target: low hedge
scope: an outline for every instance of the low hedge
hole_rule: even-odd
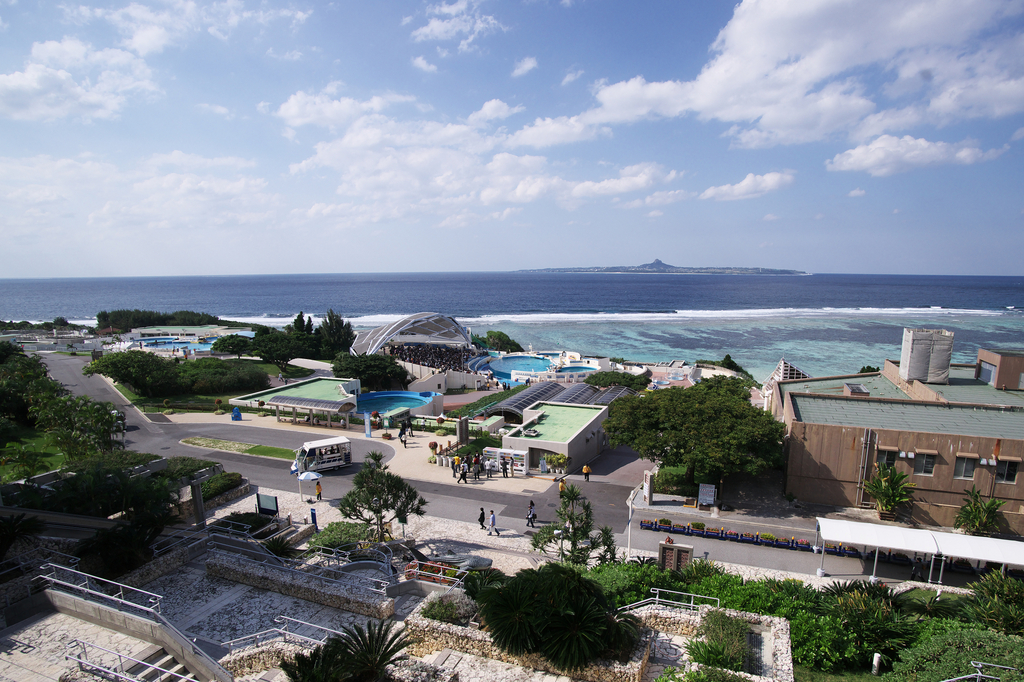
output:
[[[237,472],[222,472],[201,483],[202,497],[204,501],[212,499],[228,491],[236,488],[242,484],[242,475]]]
[[[177,480],[187,476],[191,476],[204,469],[214,466],[217,463],[214,461],[185,456],[168,457],[168,467],[159,474],[172,480]]]
[[[320,547],[332,549],[357,542],[370,539],[370,527],[365,524],[354,522],[331,522],[322,530],[311,538],[308,544],[309,548]]]
[[[212,525],[225,525],[220,522],[224,520],[239,524],[249,525],[250,529],[249,532],[254,533],[270,524],[274,519],[270,516],[261,514],[254,512],[234,512],[216,522]]]

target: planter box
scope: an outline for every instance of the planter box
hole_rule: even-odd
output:
[[[824,548],[825,553],[831,555],[840,555],[842,550],[838,548],[831,548],[825,547],[827,548]]]
[[[812,546],[808,544],[804,545],[805,544],[796,544],[792,546],[799,551],[812,552]]]
[[[755,544],[758,540],[754,537],[744,537],[742,535],[735,539],[742,543]]]
[[[647,523],[641,522],[640,526],[642,530],[643,529],[648,529],[652,530],[656,529],[656,528],[655,524],[651,523]]]
[[[673,526],[671,531],[672,533],[681,534],[686,534],[687,528],[684,526]]]
[[[721,536],[726,540],[731,541],[738,541],[740,537],[738,534],[732,533],[726,533]]]
[[[791,549],[795,547],[791,541],[783,540],[776,540],[771,543],[774,547],[778,548],[782,548]]]
[[[847,557],[860,558],[862,557],[862,553],[856,549],[843,549],[843,555]]]
[[[672,530],[672,526],[667,526],[659,524],[655,528],[660,532],[671,532]]]
[[[891,556],[889,558],[889,562],[894,564],[905,565],[909,565],[913,562],[907,557],[903,557]]]
[[[951,563],[948,567],[951,571],[958,573],[967,574],[973,574],[976,572],[974,567],[969,565],[963,565],[955,563]]]

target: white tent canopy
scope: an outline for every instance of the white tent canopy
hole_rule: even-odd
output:
[[[373,354],[393,339],[403,343],[417,343],[453,345],[469,347],[472,343],[468,330],[456,322],[454,318],[430,312],[424,312],[408,316],[394,322],[358,334],[357,338],[350,351],[352,355],[366,355]]]
[[[939,554],[944,556],[1024,566],[1024,542],[898,527],[823,518],[817,519],[819,532],[823,539],[844,544],[863,545],[923,553],[932,555]]]

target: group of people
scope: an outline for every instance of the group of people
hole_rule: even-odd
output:
[[[481,507],[478,521],[482,530],[488,530],[488,535],[494,534],[500,536],[496,523],[496,516],[494,510],[490,510],[489,518],[486,514],[483,507]],[[536,528],[535,523],[537,516],[534,502],[531,500],[526,514],[527,526],[529,527]]]
[[[472,356],[469,349],[435,345],[418,344],[416,345],[397,345],[385,347],[385,353],[389,354],[397,359],[423,366],[441,370],[464,371],[465,362]]]
[[[514,477],[514,464],[512,460],[502,455],[499,460],[482,458],[478,453],[472,457],[466,456],[464,457],[457,455],[452,458],[452,476],[457,479],[457,483],[468,483],[468,476],[471,472],[475,480],[480,480],[480,474],[484,473],[487,478],[492,478],[499,470],[504,478]]]

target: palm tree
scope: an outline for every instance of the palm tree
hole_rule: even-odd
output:
[[[383,677],[387,666],[403,657],[402,652],[409,643],[404,631],[394,631],[394,621],[369,621],[366,626],[343,627],[344,636],[340,638],[343,655],[346,659],[345,669],[351,680],[368,682],[377,680]]]
[[[962,528],[971,535],[987,535],[996,529],[999,520],[998,511],[1006,502],[1001,500],[991,499],[984,501],[979,491],[972,485],[971,489],[965,492],[968,496],[963,500],[964,504],[958,512],[954,522],[954,528]]]
[[[871,480],[864,483],[864,490],[875,500],[876,508],[880,514],[894,514],[900,506],[910,503],[912,499],[911,490],[917,485],[911,482],[907,473],[896,471],[894,467],[883,464],[879,464],[875,475]]]
[[[45,523],[36,516],[28,517],[23,513],[17,516],[9,516],[0,518],[0,562],[4,559],[10,549],[18,540],[37,535],[45,529]]]
[[[334,682],[343,679],[342,674],[345,662],[340,639],[332,638],[326,642],[307,653],[297,653],[293,660],[282,660],[280,666],[291,682]]]

